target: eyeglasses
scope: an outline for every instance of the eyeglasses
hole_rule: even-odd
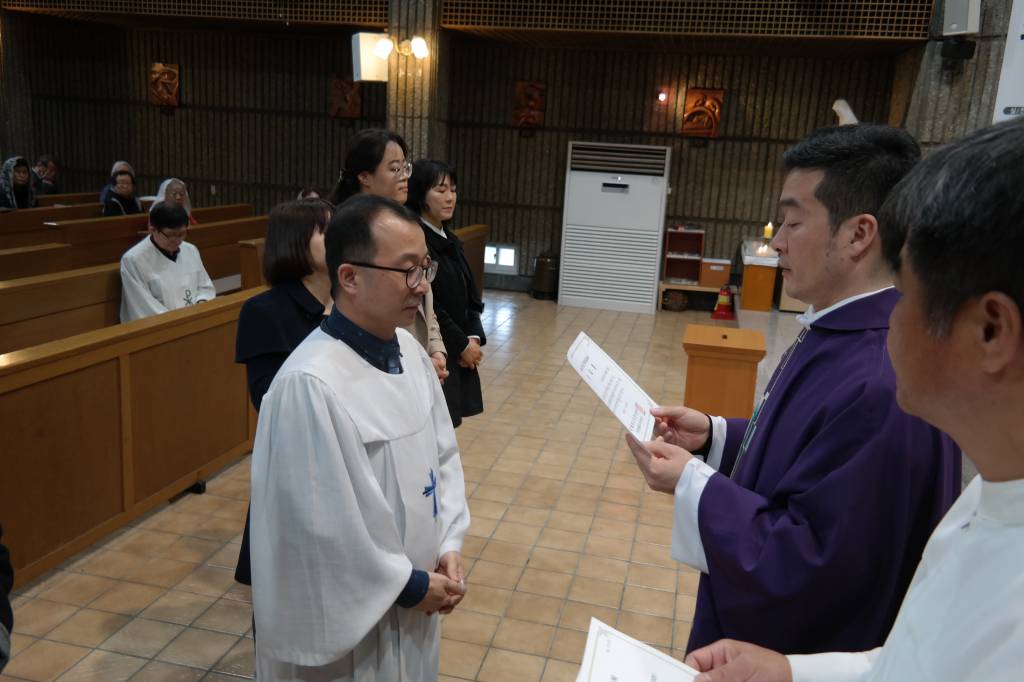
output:
[[[369,263],[361,262],[351,262],[348,264],[352,265],[395,272],[404,273],[407,286],[411,289],[417,288],[424,279],[429,283],[435,279],[438,268],[438,262],[430,260],[426,265],[415,265],[406,269],[381,266]]]
[[[407,178],[411,176],[412,172],[412,164],[408,162],[404,162],[404,164],[398,167],[391,170],[392,174],[399,180]]]
[[[157,232],[166,239],[173,241],[184,241],[188,233],[188,228],[187,226],[178,230],[170,231],[161,229],[157,229]]]

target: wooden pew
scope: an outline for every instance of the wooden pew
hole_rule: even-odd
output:
[[[466,256],[481,295],[483,288],[484,249],[489,232],[489,226],[482,223],[461,228],[454,231],[463,243]],[[239,242],[240,269],[242,280],[240,286],[244,289],[266,284],[262,274],[262,263],[264,251],[264,238]]]
[[[119,260],[122,254],[138,241],[138,232],[147,228],[148,214],[137,214],[132,216],[103,217],[54,223],[57,234],[51,233],[41,235],[48,238],[36,243],[61,242],[71,245],[71,268],[80,268]],[[193,213],[200,224],[199,225],[252,216],[254,211],[247,203],[194,209]],[[0,280],[6,277],[0,272]]]
[[[97,266],[0,282],[0,353],[28,347],[119,323],[121,289],[119,261]],[[265,234],[266,216],[249,218],[197,226],[190,229],[189,241],[196,245],[212,279],[239,274],[239,240]]]
[[[67,206],[97,202],[100,192],[94,191],[92,192],[66,193],[47,195],[37,195],[36,198],[38,206],[49,206],[60,205]]]
[[[8,249],[0,249],[0,280],[12,279],[67,270],[71,268],[71,245],[60,243],[50,243],[39,245]]]
[[[11,248],[34,245],[58,240],[52,228],[45,223],[93,218],[101,216],[102,205],[98,203],[57,207],[53,206],[0,213],[0,248]]]
[[[256,288],[162,315],[82,334],[0,356],[0,431],[3,435],[3,473],[0,477],[0,512],[19,587],[251,451],[252,431],[244,367],[234,362],[234,344],[239,308]],[[223,520],[211,519],[209,531],[221,535],[234,532]]]

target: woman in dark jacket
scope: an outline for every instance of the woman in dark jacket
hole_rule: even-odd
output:
[[[326,201],[314,199],[291,201],[279,205],[270,211],[262,265],[263,274],[270,289],[247,300],[240,311],[236,341],[236,362],[245,364],[251,401],[257,410],[274,377],[289,355],[320,323],[332,307],[330,285],[325,257],[324,234],[333,213],[333,207]],[[249,521],[247,517],[235,578],[239,583],[252,585],[249,555]]]
[[[126,170],[116,172],[111,179],[112,191],[107,195],[102,212],[103,216],[117,216],[143,213],[141,204],[136,196],[136,185],[134,175]]]
[[[440,265],[432,286],[434,297],[433,304],[449,359],[449,375],[442,386],[454,426],[458,428],[463,418],[481,413],[483,409],[481,385],[477,368],[484,358],[481,347],[487,343],[480,319],[483,305],[459,239],[448,227],[456,205],[456,177],[454,169],[441,161],[419,160],[414,164],[409,182],[407,206],[419,215],[430,257]],[[457,364],[450,361],[457,356]]]
[[[0,171],[0,208],[14,210],[18,209],[33,208],[37,206],[33,188],[30,179],[30,170],[26,159],[22,157],[12,157],[4,162]]]

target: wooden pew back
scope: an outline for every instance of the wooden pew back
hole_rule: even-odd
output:
[[[234,362],[234,339],[240,307],[258,288],[154,317],[83,334],[0,356],[0,430],[4,437],[3,474],[0,478],[0,512],[19,587],[244,455],[252,447],[250,415],[244,368]],[[244,480],[217,482],[244,490]]]
[[[56,241],[54,230],[45,223],[95,218],[101,215],[102,205],[98,203],[70,206],[51,206],[0,213],[0,248],[5,249]]]
[[[0,353],[28,347],[119,323],[121,292],[119,261],[102,265],[25,278],[0,281]],[[214,280],[239,273],[239,240],[265,235],[266,215],[195,226],[190,229],[189,239],[199,250],[207,271]]]
[[[25,277],[41,274],[47,274],[71,269],[71,245],[60,243],[49,243],[40,245],[0,250],[0,281]]]
[[[68,206],[87,203],[92,203],[98,201],[99,191],[91,192],[66,193],[47,195],[37,195],[36,198],[38,206],[48,206],[59,205]]]

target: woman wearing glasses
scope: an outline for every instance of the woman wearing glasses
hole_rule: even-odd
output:
[[[321,323],[333,306],[325,256],[324,235],[333,213],[333,206],[324,200],[296,200],[277,205],[270,211],[262,264],[263,275],[270,289],[247,300],[240,311],[236,341],[236,362],[245,364],[251,401],[257,411],[274,377],[289,355],[309,333]],[[235,577],[238,582],[251,586],[249,543],[249,523],[247,519]]]
[[[453,425],[458,428],[463,417],[476,415],[483,411],[481,384],[477,368],[484,358],[481,347],[486,341],[480,319],[483,305],[459,238],[447,227],[454,213],[457,198],[456,175],[453,168],[441,161],[419,160],[414,165],[410,179],[407,206],[419,215],[430,257],[440,267],[432,284],[434,295],[433,305],[445,346],[453,356],[458,352],[458,361],[451,366],[449,376],[443,387]]]
[[[357,133],[350,142],[343,169],[330,199],[336,207],[353,195],[368,194],[389,198],[400,204],[405,204],[408,194],[408,186],[412,168],[407,159],[408,148],[403,138],[394,132],[381,129],[365,129]],[[437,319],[434,313],[432,291],[428,288],[422,305],[413,324],[406,328],[426,350],[432,361],[439,378],[443,383],[448,376],[446,352]]]

